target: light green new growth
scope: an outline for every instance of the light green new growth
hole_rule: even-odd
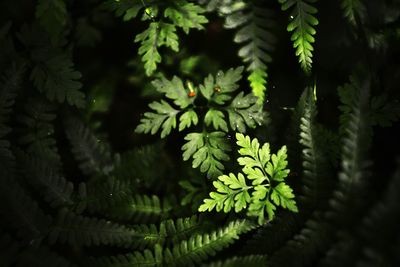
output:
[[[313,36],[316,34],[316,30],[313,28],[318,24],[318,20],[314,15],[319,11],[310,4],[313,3],[317,0],[278,0],[282,5],[282,10],[287,10],[293,8],[290,17],[291,21],[287,27],[287,31],[292,32],[291,40],[293,41],[293,47],[296,48],[296,54],[299,58],[299,62],[303,70],[307,73],[311,73],[312,63],[312,53],[314,49],[312,45],[315,41]]]
[[[282,147],[277,154],[270,154],[270,148],[267,142],[261,148],[257,139],[251,140],[249,136],[238,133],[236,134],[237,144],[241,147],[238,152],[242,157],[238,157],[238,163],[243,166],[242,171],[243,173],[224,175],[219,176],[217,181],[212,182],[217,192],[210,192],[210,199],[205,199],[203,204],[199,208],[200,213],[201,212],[214,210],[228,212],[233,209],[238,212],[248,207],[247,212],[248,216],[258,216],[258,221],[260,225],[265,222],[264,213],[267,212],[269,221],[273,219],[277,205],[297,213],[298,211],[292,190],[284,181],[290,171],[286,169],[288,162],[286,161],[287,155],[286,146]]]

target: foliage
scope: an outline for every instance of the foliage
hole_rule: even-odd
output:
[[[5,0],[0,2],[0,264],[4,266],[352,266],[399,266],[399,180],[399,126],[400,40],[399,35],[400,3],[389,0],[349,0],[331,1],[297,0],[263,1],[249,0],[105,0],[72,1],[60,0],[16,1]]]
[[[221,174],[224,169],[222,162],[230,159],[227,153],[232,149],[226,139],[227,132],[229,131],[228,124],[225,120],[227,114],[229,119],[229,125],[232,131],[246,132],[246,128],[254,128],[265,121],[265,114],[257,103],[257,99],[251,94],[244,95],[242,91],[233,98],[232,94],[240,88],[237,83],[241,78],[243,67],[232,68],[225,72],[219,71],[216,76],[210,75],[204,79],[204,83],[196,87],[190,82],[185,86],[180,78],[174,76],[171,81],[163,77],[152,82],[153,86],[168,99],[172,100],[174,107],[164,100],[151,102],[148,106],[155,112],[146,112],[135,130],[138,133],[147,133],[156,134],[161,128],[161,139],[170,134],[177,126],[179,116],[179,131],[189,128],[193,128],[203,121],[203,131],[188,133],[184,138],[187,142],[182,147],[184,161],[193,158],[192,168],[200,167],[201,172],[206,172],[209,177],[216,177]],[[196,101],[207,101],[207,107],[199,106]],[[208,109],[202,120],[200,113],[204,108]]]
[[[261,148],[257,139],[251,140],[249,136],[245,136],[242,134],[236,134],[237,143],[240,148],[238,152],[242,156],[237,159],[239,164],[243,166],[242,170],[246,177],[241,173],[236,174],[223,175],[219,176],[217,181],[212,182],[217,191],[210,194],[211,199],[205,199],[203,204],[199,207],[199,211],[210,211],[215,208],[218,211],[222,210],[228,212],[234,208],[235,212],[239,212],[247,207],[249,203],[248,212],[248,216],[258,216],[259,225],[265,222],[264,213],[267,212],[269,220],[273,219],[275,214],[276,206],[281,206],[294,212],[298,212],[292,189],[284,182],[290,170],[286,168],[288,163],[286,160],[286,147],[284,146],[275,154],[270,155],[270,145],[266,142]],[[247,185],[246,181],[251,184]]]

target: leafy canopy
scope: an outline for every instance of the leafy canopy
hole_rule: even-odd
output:
[[[240,148],[238,151],[241,156],[237,160],[242,167],[242,173],[225,175],[219,176],[217,181],[212,182],[216,190],[210,193],[210,198],[204,200],[204,202],[199,208],[199,212],[210,211],[215,208],[218,212],[222,210],[226,213],[234,209],[235,212],[239,212],[248,207],[247,216],[258,216],[258,221],[260,225],[265,222],[264,213],[266,212],[269,220],[273,220],[275,213],[276,207],[280,206],[294,212],[299,212],[294,197],[293,190],[285,183],[285,179],[288,175],[289,169],[286,168],[288,163],[286,160],[287,156],[286,146],[284,146],[275,154],[270,155],[270,147],[268,142],[261,146],[256,138],[252,140],[249,137],[239,133],[236,134],[237,144]]]

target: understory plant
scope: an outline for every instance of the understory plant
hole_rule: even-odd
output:
[[[398,161],[400,105],[398,101],[400,77],[400,3],[392,0],[339,0],[333,1],[299,0],[258,1],[254,0],[59,0],[15,1],[3,0],[0,6],[0,266],[105,266],[399,266],[400,166]]]

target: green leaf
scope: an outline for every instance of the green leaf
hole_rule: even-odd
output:
[[[242,45],[238,53],[242,60],[248,65],[247,70],[250,74],[248,77],[254,96],[258,97],[258,104],[263,104],[265,98],[265,94],[267,81],[267,65],[272,61],[271,54],[275,47],[276,39],[271,30],[275,24],[273,19],[271,10],[257,6],[257,2],[241,1],[232,1],[227,3],[222,4],[219,9],[221,14],[225,15],[225,20],[224,27],[230,29],[238,29],[234,38],[234,42]]]
[[[31,73],[30,78],[33,82],[36,88],[41,92],[43,92],[50,101],[57,100],[60,104],[66,101],[70,104],[80,108],[85,105],[84,94],[80,91],[82,84],[78,81],[81,77],[81,73],[74,70],[74,64],[66,55],[60,54],[52,57],[39,58]]]
[[[159,41],[160,30],[159,23],[155,22],[151,22],[148,29],[143,32],[137,35],[134,42],[142,42],[138,52],[142,56],[142,60],[145,64],[144,63],[144,67],[146,71],[146,75],[148,76],[152,75],[157,68],[157,64],[161,62],[161,56],[158,51],[160,40]]]
[[[282,182],[272,189],[271,198],[271,199],[277,206],[281,206],[290,210],[294,212],[298,212],[298,209],[294,200],[294,196],[293,191],[289,186]]]
[[[200,30],[204,29],[203,24],[207,23],[208,21],[206,17],[202,15],[205,11],[202,7],[193,3],[188,3],[187,1],[179,0],[175,2],[173,7],[167,7],[164,12],[164,16],[172,21],[174,25],[183,29],[186,34],[188,34],[190,29],[195,28]]]
[[[271,162],[268,162],[266,169],[267,174],[271,177],[272,180],[277,181],[283,181],[288,175],[290,171],[289,169],[286,169],[288,163],[286,159],[287,157],[287,151],[286,146],[283,146],[278,152],[277,154],[273,154],[271,157]]]
[[[212,124],[214,129],[216,130],[220,129],[226,132],[228,131],[228,129],[223,112],[212,108],[206,113],[204,121],[208,127],[209,126]]]
[[[123,20],[126,21],[130,20],[136,17],[138,13],[143,7],[143,5],[140,0],[109,0],[104,4],[107,9],[108,9],[115,12],[115,15],[119,17],[123,15]]]
[[[159,102],[155,101],[150,104],[149,103],[149,107],[157,113],[150,112],[146,112],[140,122],[140,123],[135,130],[136,133],[150,133],[154,135],[160,128],[162,129],[161,134],[161,138],[163,138],[169,134],[172,129],[176,128],[176,115],[180,112],[172,108],[166,101],[162,100]]]
[[[299,62],[303,70],[307,73],[311,73],[312,63],[312,53],[314,49],[312,45],[315,41],[314,37],[313,37],[316,33],[314,26],[318,25],[318,21],[314,15],[317,13],[317,9],[310,4],[315,2],[315,0],[278,0],[282,5],[282,10],[287,10],[293,8],[290,17],[291,21],[287,27],[287,32],[293,32],[291,38],[293,42],[293,46],[296,50],[296,54],[299,58]]]
[[[186,108],[187,107],[193,103],[193,98],[192,98],[188,96],[188,92],[185,88],[181,79],[175,76],[174,76],[172,80],[169,80],[163,77],[152,82],[153,86],[160,92],[165,94],[166,97],[172,100],[173,100],[174,104],[178,106],[182,109]]]
[[[262,111],[261,107],[257,103],[258,98],[250,94],[245,95],[241,91],[234,99],[229,106],[227,110],[228,112],[230,125],[233,131],[237,131],[241,133],[246,132],[246,127],[254,128],[263,124],[265,120],[266,113]]]
[[[212,182],[217,191],[209,194],[210,198],[204,199],[204,203],[199,208],[200,213],[201,212],[214,210],[228,212],[234,208],[236,213],[248,207],[247,215],[257,217],[259,224],[263,224],[265,220],[264,213],[267,212],[269,220],[273,220],[277,205],[295,212],[298,212],[292,189],[283,182],[289,171],[286,167],[287,163],[287,153],[285,145],[277,153],[270,156],[270,148],[268,143],[263,144],[261,148],[257,138],[251,140],[249,136],[245,136],[240,133],[236,133],[237,144],[240,148],[238,152],[242,156],[238,158],[238,163],[243,166],[242,170],[246,177],[240,172],[237,177],[232,173],[219,176],[217,181]],[[246,178],[253,183],[248,185]],[[276,181],[280,183],[271,183],[271,181]]]
[[[221,174],[224,167],[221,162],[229,160],[229,155],[225,152],[230,151],[230,147],[225,137],[225,133],[221,132],[212,132],[210,133],[204,132],[200,133],[192,133],[188,134],[185,138],[188,142],[182,146],[183,154],[183,158],[186,162],[191,156],[193,159],[192,167],[195,168],[200,167],[200,172],[207,172],[208,177],[216,177]]]
[[[198,121],[198,117],[196,113],[193,109],[191,109],[182,114],[180,118],[179,131],[181,131],[185,129],[185,128],[189,128],[192,124],[193,122],[193,125],[197,125]]]
[[[240,86],[236,83],[242,78],[243,67],[239,67],[235,69],[232,68],[225,72],[219,71],[215,78],[210,74],[204,81],[204,85],[200,85],[200,90],[203,95],[206,99],[219,105],[223,105],[227,101],[232,99],[231,93],[236,91]]]

